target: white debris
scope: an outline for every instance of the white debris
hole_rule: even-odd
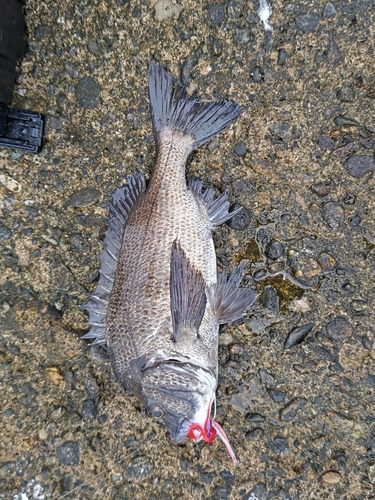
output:
[[[272,25],[268,21],[272,13],[272,9],[270,4],[269,4],[267,0],[260,0],[260,6],[257,12],[257,14],[262,22],[263,22],[264,28],[267,31],[273,31],[273,29]]]

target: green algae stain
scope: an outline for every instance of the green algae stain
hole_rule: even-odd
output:
[[[257,283],[257,292],[261,295],[264,291],[267,286],[272,286],[277,292],[279,296],[280,300],[280,312],[289,313],[289,304],[296,298],[301,299],[305,291],[305,290],[292,283],[288,279],[284,279],[283,275],[278,275],[276,276],[268,277],[261,281]]]
[[[251,261],[251,263],[262,261],[262,257],[255,239],[250,239],[246,244],[244,251],[242,251],[236,252],[235,257],[234,255],[234,260],[237,264],[241,262],[242,260],[246,259]]]

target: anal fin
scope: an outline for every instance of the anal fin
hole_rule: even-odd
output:
[[[228,281],[226,272],[219,274],[217,283],[208,286],[206,290],[207,296],[215,317],[215,321],[219,324],[223,324],[235,321],[243,317],[247,310],[255,300],[257,295],[255,291],[247,288],[240,288],[240,284],[244,273],[243,267],[239,264],[233,271]]]
[[[205,283],[201,272],[194,268],[187,257],[179,242],[175,240],[172,245],[171,260],[170,287],[170,298],[173,332],[172,340],[177,343],[184,331],[193,332],[198,336],[199,328],[205,311],[206,305]]]

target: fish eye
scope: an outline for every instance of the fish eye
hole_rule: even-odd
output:
[[[152,408],[151,412],[153,416],[153,417],[158,419],[162,417],[163,417],[164,413],[162,409],[160,407],[156,406]]]

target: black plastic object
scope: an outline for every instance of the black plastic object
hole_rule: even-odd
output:
[[[44,122],[43,116],[37,112],[9,108],[4,104],[0,103],[0,146],[24,150],[37,153],[42,148],[42,141]]]
[[[0,93],[0,102],[10,105],[12,101],[14,84],[16,73],[16,63],[23,55],[27,51],[28,45],[25,36],[25,26],[23,10],[23,1],[19,0],[0,0]]]

